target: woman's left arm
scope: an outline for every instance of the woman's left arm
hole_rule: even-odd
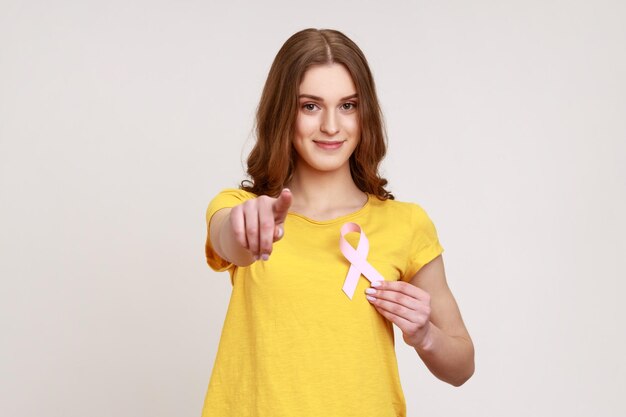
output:
[[[368,299],[383,316],[398,326],[402,332],[405,342],[415,349],[430,371],[438,378],[455,386],[460,386],[468,380],[474,372],[474,346],[462,319],[457,303],[447,284],[442,256],[439,256],[418,271],[409,283],[401,281],[385,281],[373,283],[371,288],[367,289]]]

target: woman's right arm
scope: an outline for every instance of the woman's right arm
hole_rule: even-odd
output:
[[[238,266],[247,266],[260,259],[267,260],[272,252],[273,243],[281,239],[284,234],[284,222],[292,200],[292,195],[288,189],[284,189],[277,199],[267,196],[262,196],[249,200],[235,207],[222,209],[216,212],[211,218],[208,238],[217,254],[224,259]]]

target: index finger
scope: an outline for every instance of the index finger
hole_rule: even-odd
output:
[[[278,224],[283,223],[287,215],[290,206],[292,202],[292,195],[290,190],[286,188],[281,191],[281,193],[275,201],[272,207],[274,213],[275,221]]]

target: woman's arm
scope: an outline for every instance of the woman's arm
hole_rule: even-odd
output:
[[[460,386],[468,380],[474,372],[474,349],[472,341],[462,319],[459,309],[452,293],[447,285],[442,257],[439,256],[419,270],[409,283],[398,281],[382,281],[379,286],[372,284],[372,288],[367,291],[370,295],[370,301],[382,315],[397,325],[402,331],[405,342],[413,346],[430,371],[438,378],[455,386]]]
[[[207,238],[214,249],[220,257],[239,266],[247,266],[260,259],[267,260],[272,252],[272,244],[282,238],[284,231],[283,224],[292,200],[292,196],[289,190],[284,189],[278,198],[263,196],[252,199],[232,208],[225,208],[217,211],[210,220],[209,231]]]
[[[247,266],[253,263],[255,259],[250,251],[237,242],[230,218],[232,208],[225,208],[216,212],[211,219],[210,224],[208,238],[214,249],[220,257],[238,266]]]

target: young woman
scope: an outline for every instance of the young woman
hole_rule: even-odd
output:
[[[257,142],[248,159],[249,181],[244,181],[240,189],[225,189],[212,200],[207,211],[208,233],[206,252],[208,264],[216,271],[230,271],[233,289],[202,416],[232,416],[365,417],[405,416],[405,402],[398,375],[392,323],[402,331],[404,341],[413,348],[435,376],[455,386],[463,384],[474,372],[474,348],[453,296],[446,283],[441,247],[433,224],[419,205],[395,201],[377,170],[386,150],[382,119],[372,76],[362,51],[348,38],[338,31],[306,29],[291,36],[277,54],[269,73],[257,112]]]

